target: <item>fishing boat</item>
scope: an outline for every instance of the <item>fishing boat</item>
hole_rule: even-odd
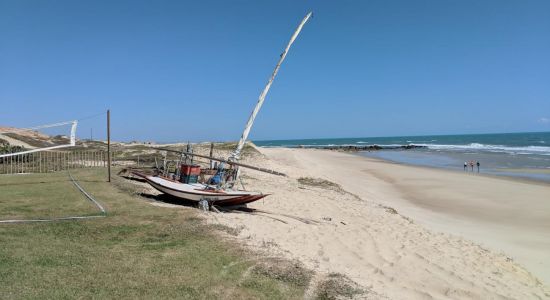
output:
[[[219,166],[212,177],[205,182],[201,183],[197,182],[197,177],[200,173],[200,167],[190,164],[184,163],[179,166],[180,173],[178,180],[165,175],[145,175],[141,173],[134,173],[142,178],[153,187],[161,192],[183,200],[203,203],[207,202],[209,206],[214,205],[243,205],[263,198],[269,195],[255,192],[236,189],[236,184],[239,180],[240,170],[241,167],[248,168],[277,175],[287,176],[284,174],[274,171],[247,165],[238,162],[239,159],[255,119],[276,76],[291,46],[294,42],[305,24],[311,18],[312,14],[310,11],[302,20],[294,32],[286,47],[280,56],[279,60],[272,73],[270,78],[259,97],[257,103],[248,120],[236,148],[227,159],[220,159],[209,156],[203,156],[195,154],[190,151],[174,151],[186,156],[186,162],[188,156],[194,157],[195,156],[206,158],[220,162]],[[229,165],[229,169],[224,168],[225,165]],[[163,149],[167,151],[172,151],[174,150]]]
[[[147,176],[143,178],[152,186],[159,191],[177,198],[183,199],[188,201],[197,202],[204,200],[212,204],[229,206],[246,204],[266,197],[269,194],[264,194],[257,192],[245,191],[228,189],[218,190],[213,186],[199,183],[194,183],[188,184],[182,183],[157,176]]]

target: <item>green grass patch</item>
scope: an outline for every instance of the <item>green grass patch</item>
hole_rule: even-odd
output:
[[[57,217],[94,214],[98,212],[97,208],[74,186],[66,172],[56,172],[58,173],[37,174],[0,175],[0,220],[7,219],[53,218]]]
[[[285,277],[272,276],[270,272],[247,272],[257,262],[246,262],[249,253],[234,243],[221,238],[216,229],[204,224],[197,211],[189,208],[167,208],[150,205],[146,200],[135,195],[122,178],[114,177],[112,184],[105,182],[105,169],[81,169],[73,171],[73,175],[83,187],[107,208],[108,214],[106,218],[88,220],[32,224],[0,224],[0,299],[43,298],[47,299],[104,298],[131,299],[171,298],[184,299],[248,299],[252,298],[277,299],[295,299],[304,297],[305,284],[290,281]],[[73,201],[90,205],[80,195],[72,194],[75,189],[66,181],[65,174],[54,173],[42,175],[22,176],[1,176],[0,216],[25,215],[39,216],[50,207],[62,208],[64,213],[87,211],[65,206]],[[41,198],[40,205],[22,206],[19,212],[14,213],[13,197],[35,204]]]

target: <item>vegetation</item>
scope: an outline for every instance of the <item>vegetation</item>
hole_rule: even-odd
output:
[[[39,134],[34,134],[32,131],[31,134],[6,133],[4,135],[14,139],[18,140],[27,144],[33,147],[46,147],[51,146],[56,141],[60,141],[63,139],[61,136],[57,137],[53,137],[43,136]],[[63,143],[67,143],[68,139],[65,138],[66,141]]]
[[[301,177],[296,180],[300,183],[300,184],[313,187],[317,187],[327,189],[334,190],[339,192],[343,192],[343,190],[340,185],[325,179],[309,177]]]
[[[53,173],[55,174],[41,175],[9,176],[1,175],[0,180],[0,219],[23,219],[46,218],[95,214],[97,210],[73,184],[66,173]]]
[[[25,149],[24,147],[18,146],[13,146],[8,142],[6,140],[0,139],[0,154],[12,153],[24,151]]]
[[[196,210],[184,207],[178,208],[169,208],[150,205],[145,198],[138,196],[134,186],[117,177],[109,184],[105,182],[105,169],[80,169],[71,171],[82,186],[108,209],[108,217],[90,220],[24,224],[0,224],[0,299],[26,298],[69,299],[78,298],[183,298],[222,299],[251,298],[290,299],[303,297],[310,275],[299,266],[291,266],[294,275],[287,275],[285,269],[279,269],[275,272],[257,261],[247,259],[252,255],[229,240],[220,237],[224,235],[223,228],[205,225]],[[45,216],[49,217],[95,213],[94,207],[72,187],[65,172],[46,174],[0,176],[0,219],[25,218]]]
[[[258,150],[256,150],[251,142],[246,142],[245,146],[243,148],[242,153],[241,151],[242,156],[251,156],[258,155],[260,154]],[[232,152],[237,147],[237,143],[235,142],[226,142],[224,143],[215,143],[215,149],[220,150],[230,151]]]
[[[347,298],[349,299],[363,295],[367,292],[359,288],[355,283],[345,276],[341,274],[337,273],[330,273],[325,280],[324,280],[319,284],[317,292],[317,299],[338,299]]]

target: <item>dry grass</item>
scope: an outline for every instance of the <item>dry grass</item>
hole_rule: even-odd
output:
[[[265,260],[258,263],[253,269],[254,273],[272,278],[278,280],[302,287],[304,287],[308,285],[312,277],[312,272],[308,270],[298,261],[276,260]]]
[[[46,147],[51,146],[56,144],[66,144],[70,141],[68,139],[59,136],[51,137],[38,133],[31,131],[26,132],[16,133],[9,133],[3,134],[14,139],[18,140],[27,144],[34,147]]]
[[[350,299],[361,296],[365,296],[366,291],[362,289],[355,283],[345,276],[341,274],[337,273],[330,273],[325,280],[318,284],[317,296],[318,299]]]
[[[296,180],[300,183],[300,184],[308,186],[338,191],[339,192],[344,192],[344,191],[341,186],[333,182],[323,179],[319,178],[307,177],[301,177]]]

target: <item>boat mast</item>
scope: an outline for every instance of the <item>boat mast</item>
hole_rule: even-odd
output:
[[[235,161],[239,159],[242,150],[245,144],[252,126],[257,115],[274,80],[291,46],[299,34],[305,24],[309,19],[312,15],[312,12],[309,12],[303,19],[295,31],[285,49],[281,55],[279,60],[271,76],[264,89],[260,95],[257,103],[249,118],[244,130],[235,150],[231,155],[229,159],[231,161]]]

